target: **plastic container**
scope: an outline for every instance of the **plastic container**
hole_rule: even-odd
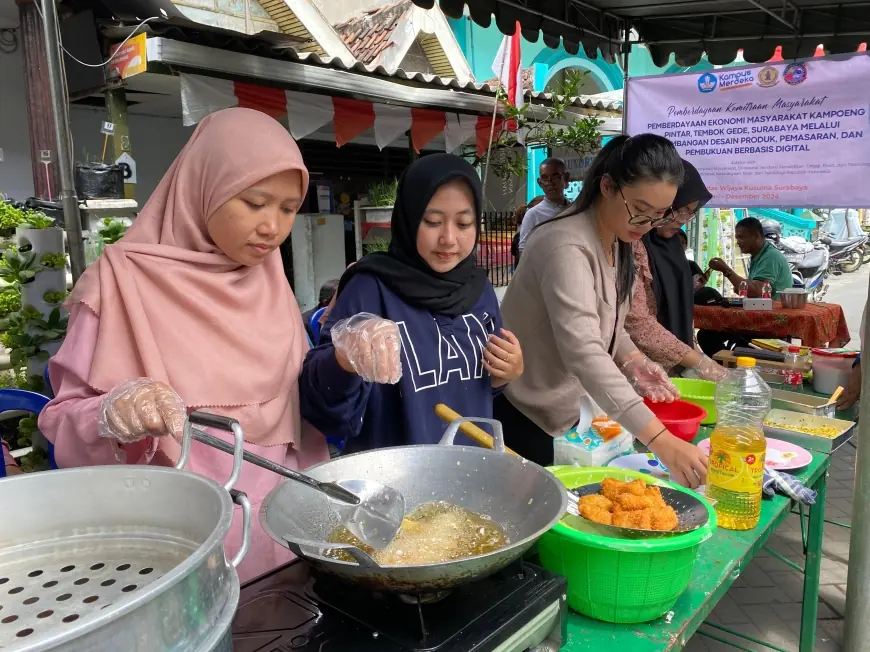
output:
[[[700,421],[701,425],[710,425],[716,423],[717,415],[714,398],[716,384],[713,382],[699,379],[677,378],[672,378],[671,380],[678,390],[683,401],[697,405],[706,411],[706,416]]]
[[[760,514],[766,443],[763,428],[764,419],[770,409],[771,391],[755,368],[755,358],[738,356],[736,369],[724,380],[717,385],[715,399],[719,418],[710,438],[710,448],[706,495],[714,501],[720,527],[736,530],[746,530],[757,526]]]
[[[682,400],[677,400],[670,403],[663,402],[657,403],[644,398],[645,403],[671,433],[685,441],[691,442],[698,433],[702,421],[707,415],[706,410],[698,405]]]
[[[589,617],[612,623],[638,623],[651,621],[668,612],[688,586],[700,544],[711,536],[716,527],[716,516],[712,507],[705,502],[709,516],[708,524],[692,532],[654,539],[620,539],[603,536],[571,527],[568,522],[582,523],[575,517],[567,516],[541,537],[537,545],[541,564],[547,569],[565,576],[568,582],[567,601],[571,609]],[[607,477],[628,481],[640,478],[651,484],[667,486],[689,493],[687,489],[637,472],[614,468],[551,467],[550,471],[569,488],[600,482]]]
[[[784,363],[789,366],[785,371],[784,380],[785,384],[794,387],[800,387],[803,383],[803,371],[800,365],[799,353],[801,348],[797,346],[789,346],[785,352]]]
[[[813,390],[819,394],[830,395],[840,386],[845,387],[847,386],[852,367],[859,352],[840,349],[823,349],[813,348],[812,353],[812,367],[813,375],[812,382]]]

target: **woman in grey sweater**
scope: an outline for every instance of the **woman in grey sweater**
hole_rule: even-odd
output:
[[[677,482],[696,488],[706,477],[706,458],[696,447],[673,436],[643,403],[643,395],[657,401],[672,401],[678,394],[662,369],[639,351],[623,329],[636,274],[630,242],[637,241],[652,228],[673,219],[671,206],[684,173],[680,157],[670,141],[650,133],[634,137],[617,136],[601,149],[587,174],[580,197],[563,213],[533,231],[501,306],[505,324],[519,338],[524,354],[525,374],[510,384],[494,406],[494,416],[504,424],[507,445],[522,455],[541,464],[553,463],[553,437],[563,435],[576,423],[581,397],[588,394],[610,417],[622,425],[661,459]]]

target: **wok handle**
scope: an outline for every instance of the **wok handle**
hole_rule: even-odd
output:
[[[234,569],[238,567],[245,557],[249,549],[251,540],[251,520],[252,506],[246,494],[233,489],[229,492],[234,502],[242,507],[243,523],[243,538],[241,546],[235,557],[230,562]]]
[[[480,445],[495,450],[496,444],[493,437],[477,426],[471,423],[472,419],[463,420],[460,414],[443,404],[437,404],[435,407],[435,414],[450,425],[454,422],[460,420],[459,430],[464,434]],[[514,455],[518,455],[514,451],[506,447],[502,447],[504,451]],[[499,432],[501,432],[501,426],[499,423]],[[441,443],[446,443],[443,438]]]
[[[241,472],[244,452],[244,433],[238,421],[226,417],[200,412],[195,412],[189,415],[184,425],[181,456],[175,468],[183,470],[189,458],[191,440],[196,437],[192,425],[197,424],[230,432],[234,435],[234,445],[232,446],[202,433],[206,437],[218,441],[226,447],[221,449],[232,454],[234,458],[232,470],[229,478],[223,486],[228,492],[232,489],[238,480]]]
[[[439,444],[448,446],[453,444],[460,427],[464,423],[470,423],[475,422],[482,423],[486,423],[492,426],[494,434],[492,438],[493,442],[491,448],[497,452],[506,452],[501,422],[491,419],[471,417],[462,417],[453,421],[446,430]]]
[[[321,483],[305,475],[243,449],[242,456],[243,460],[294,481],[299,482],[324,493],[339,501],[353,505],[359,504],[360,500],[358,496],[334,483]],[[227,443],[200,430],[191,428],[191,437],[205,444],[227,453],[234,454],[234,448]]]

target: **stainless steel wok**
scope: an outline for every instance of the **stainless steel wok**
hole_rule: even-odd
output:
[[[388,448],[341,457],[306,470],[306,474],[319,481],[334,481],[351,478],[374,479],[398,490],[404,495],[408,512],[426,502],[445,501],[489,517],[506,531],[510,544],[500,550],[459,560],[427,565],[380,566],[362,550],[350,545],[325,543],[340,522],[325,496],[298,483],[285,482],[270,493],[261,506],[260,519],[265,530],[277,541],[321,570],[374,590],[415,594],[439,591],[489,575],[505,567],[526,552],[542,534],[552,527],[565,513],[568,499],[563,486],[553,475],[538,465],[505,452],[501,423],[487,419],[463,418],[451,423],[439,444]],[[453,445],[459,426],[469,420],[492,425],[495,443],[495,450]],[[357,563],[338,560],[326,556],[327,549],[345,549]]]

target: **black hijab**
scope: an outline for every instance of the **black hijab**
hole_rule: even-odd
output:
[[[694,295],[692,273],[678,237],[664,238],[654,229],[642,238],[647,251],[652,279],[652,287],[657,303],[657,321],[684,343],[692,347],[694,342],[693,317]],[[699,209],[709,202],[712,197],[696,168],[689,161],[683,160],[684,178],[673,203],[675,211],[697,201]]]
[[[396,204],[393,209],[391,225],[392,237],[388,251],[369,254],[347,269],[341,279],[338,290],[339,295],[351,278],[357,274],[364,273],[373,275],[409,304],[432,312],[454,317],[465,313],[477,303],[483,293],[487,277],[484,269],[477,267],[474,252],[448,272],[441,274],[431,269],[418,252],[416,243],[418,230],[427,206],[438,189],[447,182],[456,179],[463,179],[472,191],[475,201],[476,227],[476,245],[480,235],[482,204],[482,191],[480,179],[474,167],[462,158],[451,154],[441,153],[424,156],[413,163],[403,172],[398,184]]]

